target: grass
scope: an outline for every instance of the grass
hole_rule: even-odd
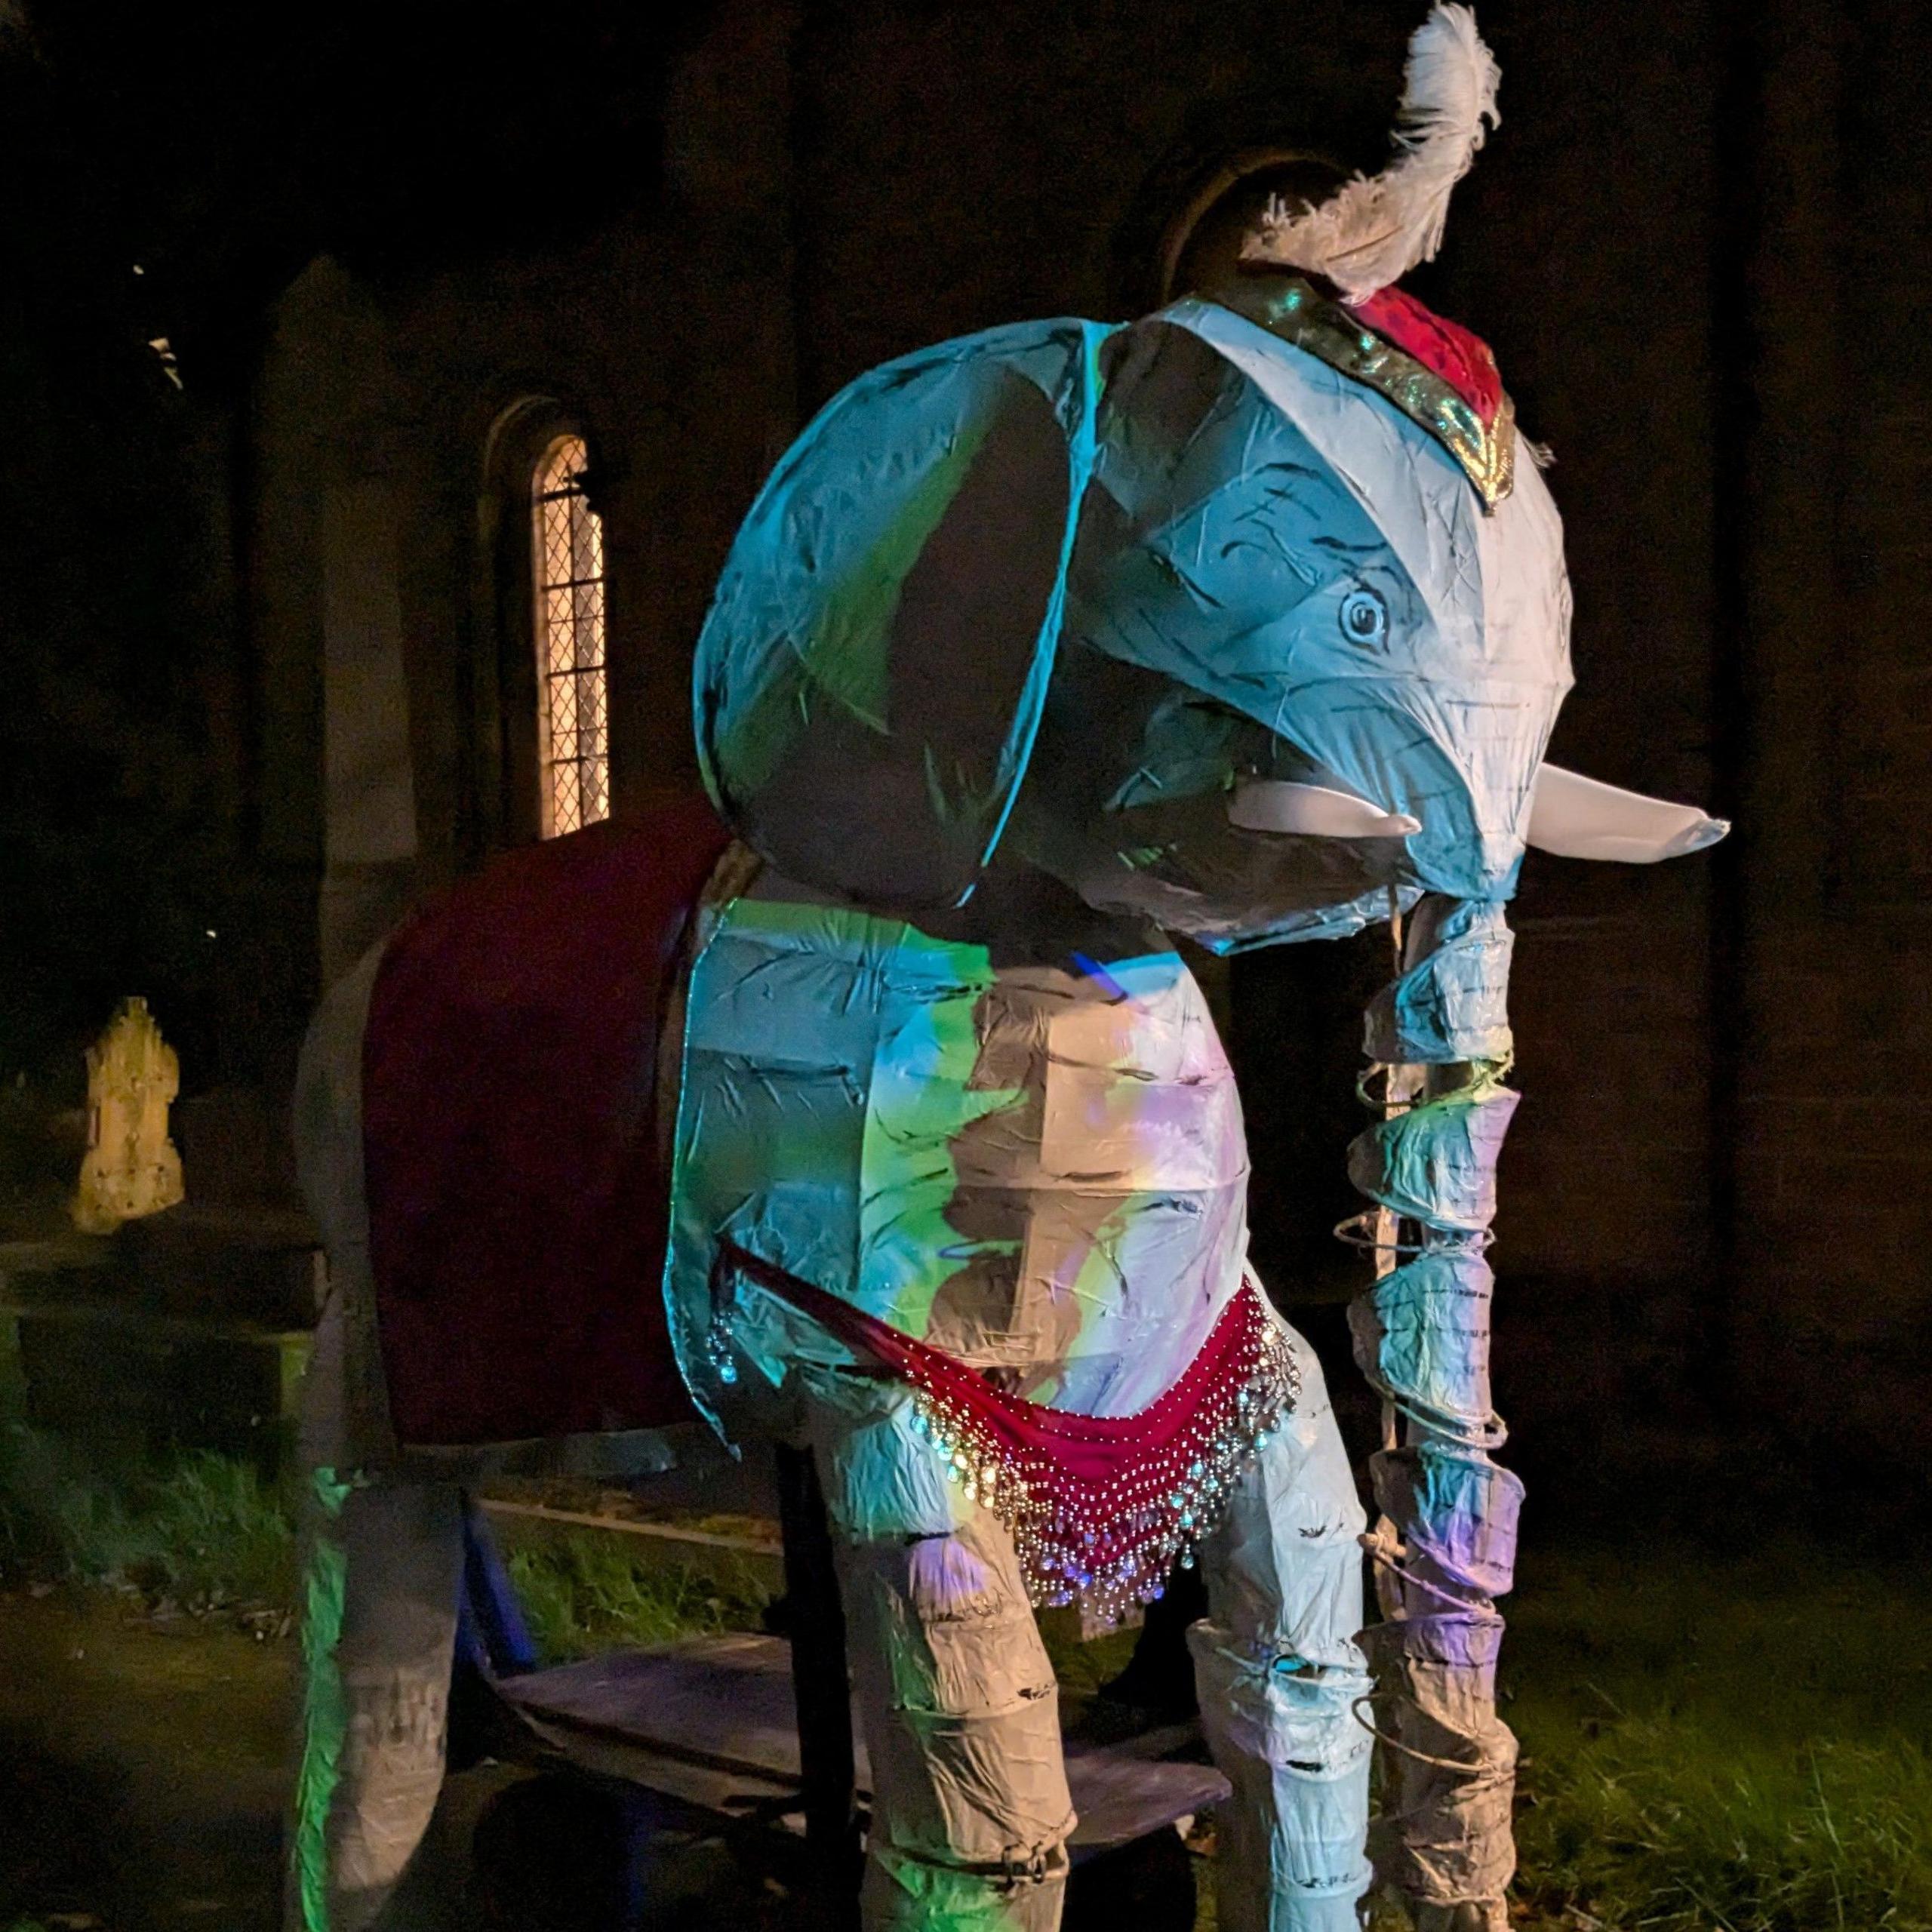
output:
[[[1527,1564],[1504,1650],[1506,1711],[1524,1743],[1518,1830],[1525,1898],[1564,1924],[1660,1932],[1932,1932],[1932,1677],[1921,1630],[1924,1579],[1891,1561],[1858,1560],[1805,1545],[1718,1561],[1693,1546],[1648,1552],[1621,1562],[1599,1555]]]
[[[1868,1746],[1820,1739],[1781,1749],[1744,1743],[1695,1719],[1660,1716],[1620,1720],[1561,1761],[1536,1767],[1518,1836],[1534,1894],[1607,1926],[1740,1932],[1827,1932],[1827,1927],[1913,1932],[1932,1925],[1932,1769],[1919,1746],[1903,1738]]]
[[[207,1452],[191,1452],[109,1477],[94,1469],[58,1438],[14,1423],[0,1427],[0,1571],[123,1589],[200,1608],[290,1602],[294,1590],[294,1540],[289,1517],[281,1499],[248,1464]]]
[[[562,1662],[608,1649],[666,1642],[681,1636],[759,1627],[768,1596],[749,1576],[740,1583],[720,1583],[681,1567],[647,1567],[611,1537],[586,1531],[572,1531],[511,1552],[506,1561],[534,1640],[545,1662]]]
[[[0,1575],[113,1588],[198,1610],[294,1604],[297,1552],[292,1513],[283,1497],[245,1463],[202,1451],[109,1475],[94,1468],[57,1438],[17,1423],[0,1426]],[[506,1561],[533,1635],[546,1661],[563,1661],[611,1647],[663,1642],[681,1635],[759,1626],[768,1595],[752,1577],[720,1583],[681,1569],[647,1565],[595,1531],[571,1531],[510,1553]]]
[[[1549,1552],[1532,1547],[1524,1561],[1503,1652],[1503,1712],[1522,1740],[1517,1831],[1521,1863],[1512,1924],[1527,1932],[1932,1932],[1932,1647],[1921,1635],[1926,1577],[1891,1556],[1792,1541],[1724,1555],[1694,1545]],[[1049,1641],[1066,1696],[1078,1700],[1126,1661],[1121,1637],[1083,1644]],[[1379,1901],[1371,1921],[1378,1932],[1400,1932],[1410,1921],[1398,1906]],[[1201,1930],[1214,1922],[1211,1866],[1204,1876]]]
[[[1722,1557],[1690,1545],[1617,1553],[1531,1551],[1524,1564],[1504,1651],[1504,1712],[1521,1736],[1519,1898],[1530,1926],[1601,1932],[1932,1932],[1932,1649],[1921,1634],[1924,1577],[1891,1558],[1866,1558],[1807,1543]],[[112,1586],[198,1608],[291,1601],[294,1538],[283,1500],[244,1464],[195,1454],[110,1478],[89,1469],[56,1441],[14,1425],[0,1429],[0,1573]],[[724,1583],[641,1561],[616,1539],[574,1530],[511,1552],[507,1561],[533,1634],[547,1660],[758,1624],[764,1593],[750,1577]],[[1050,1644],[1069,1703],[1078,1704],[1127,1660],[1129,1635],[1080,1645],[1057,1630]]]

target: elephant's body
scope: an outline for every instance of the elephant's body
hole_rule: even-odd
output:
[[[1001,880],[941,932],[840,906],[728,855],[688,907],[687,960],[648,1011],[581,1001],[581,985],[491,954],[485,914],[516,945],[515,908],[567,904],[553,886],[594,862],[608,888],[623,854],[648,863],[651,830],[584,834],[518,857],[424,911],[326,1001],[312,1031],[298,1099],[303,1170],[331,1252],[332,1287],[312,1381],[304,1448],[320,1476],[310,1544],[342,1589],[334,1634],[311,1629],[311,1740],[297,1841],[310,1863],[294,1902],[303,1932],[370,1924],[435,1799],[459,1563],[455,1485],[486,1466],[496,1444],[450,1435],[464,1380],[415,1341],[433,1308],[456,1358],[542,1312],[512,1265],[520,1257],[551,1289],[550,1324],[525,1352],[496,1346],[494,1386],[463,1397],[512,1431],[568,1426],[547,1376],[591,1317],[672,1368],[663,1322],[623,1322],[546,1260],[528,1189],[533,1107],[516,1095],[493,1134],[488,1103],[510,1066],[571,1057],[536,1019],[575,1011],[629,1072],[590,1082],[589,1112],[606,1109],[607,1143],[587,1133],[584,1094],[549,1096],[555,1133],[595,1174],[614,1174],[637,1133],[675,1115],[671,1255],[668,1302],[699,1396],[746,1437],[782,1431],[817,1447],[838,1545],[859,1697],[875,1766],[927,1764],[920,1801],[881,1789],[870,1892],[875,1924],[973,1923],[1047,1929],[1056,1919],[1072,1818],[1058,1761],[1057,1703],[1008,1527],[953,1484],[903,1389],[866,1374],[827,1333],[768,1303],[740,1310],[733,1343],[752,1374],[734,1390],[706,1373],[712,1254],[728,1237],[1054,1405],[1112,1416],[1141,1411],[1179,1379],[1244,1278],[1246,1151],[1232,1077],[1198,986],[1156,934],[1088,912],[1050,881]],[[1348,1709],[1361,1690],[1358,1503],[1312,1358],[1301,1349],[1302,1402],[1229,1503],[1226,1532],[1203,1547],[1217,1620],[1196,1633],[1201,1669],[1250,1709],[1229,1759],[1254,1765],[1247,1795],[1262,1891],[1299,1886],[1296,1932],[1341,1932],[1367,1875],[1359,1850],[1367,1746]],[[635,1472],[658,1376],[586,1361],[570,1398],[600,1389],[634,1404],[561,1448],[573,1469]],[[397,1093],[411,1067],[435,1069],[446,1116],[420,1117],[411,1189],[369,1171],[412,1116]],[[635,1192],[609,1185],[557,1204],[579,1251]],[[459,1219],[508,1192],[521,1212],[494,1225],[510,1253],[481,1257]],[[1286,1723],[1303,1769],[1270,1768],[1261,1740]],[[1306,1675],[1281,1709],[1268,1663],[1286,1649]],[[318,1751],[314,1713],[348,1711],[333,1751]],[[635,1076],[641,1057],[678,1084],[675,1107]],[[520,1007],[521,1045],[485,1020]],[[703,834],[688,813],[669,820],[683,841]],[[661,1309],[654,1270],[632,1292]],[[577,949],[563,947],[546,970],[568,974]]]
[[[719,1257],[816,1286],[1053,1412],[1121,1420],[1168,1397],[1244,1285],[1246,1150],[1228,1063],[1168,929],[1220,950],[1337,934],[1414,911],[1402,973],[1368,1016],[1389,1109],[1351,1155],[1379,1279],[1355,1312],[1358,1357],[1385,1401],[1376,1641],[1394,1736],[1386,1869],[1436,1924],[1503,1925],[1515,1742],[1494,1712],[1494,1666],[1520,1488],[1491,1461],[1487,1245],[1496,1155],[1509,1116],[1506,901],[1550,773],[1542,755],[1571,676],[1562,533],[1485,348],[1393,290],[1351,309],[1297,276],[1267,276],[1118,330],[1072,318],[1019,325],[921,352],[861,378],[831,402],[777,468],[740,531],[697,649],[695,724],[708,792],[740,844],[678,845],[672,918],[543,889],[593,844],[513,858],[521,922],[481,882],[459,891],[467,946],[439,955],[420,921],[321,1015],[303,1078],[304,1170],[328,1237],[334,1285],[311,1401],[319,1561],[296,1904],[305,1932],[370,1924],[426,1815],[453,1612],[452,1506],[396,1466],[392,1428],[423,1421],[415,1373],[470,1392],[420,1438],[475,1460],[478,1434],[571,1430],[577,1468],[633,1466],[669,1372],[727,1432],[802,1435],[815,1447],[832,1518],[876,1792],[866,1907],[874,1927],[1053,1927],[1069,1826],[1051,1690],[1009,1518],[912,1392]],[[1248,1421],[1129,1518],[1171,1507],[1199,1545],[1211,1614],[1191,1635],[1208,1739],[1234,1786],[1220,1906],[1228,1932],[1350,1932],[1367,1881],[1360,1508],[1313,1358],[1266,1312],[1261,1327],[1300,1359],[1302,1395],[1282,1428]],[[1573,780],[1564,793],[1619,856],[1664,857],[1721,828]],[[389,1052],[390,986],[454,1058]],[[518,998],[565,1037],[585,1027],[600,1051],[545,1054]],[[518,1132],[492,1143],[494,1087],[510,1094]],[[579,997],[570,961],[631,1004]],[[436,1161],[411,1137],[432,1115]]]
[[[379,1340],[384,1407],[397,1445],[457,1460],[465,1446],[630,1433],[690,1420],[692,1390],[710,1414],[734,1406],[706,1358],[715,1245],[728,1237],[1041,1401],[1091,1414],[1131,1414],[1161,1396],[1197,1352],[1242,1279],[1247,1161],[1238,1093],[1199,986],[1159,933],[1140,922],[1094,915],[1048,879],[994,880],[966,914],[915,924],[839,905],[758,868],[696,801],[523,850],[424,907],[329,998],[313,1027],[300,1097],[305,1168],[339,1251],[367,1242],[368,1307],[356,1320]],[[746,1334],[753,1360],[775,1386],[787,1363]]]
[[[1100,918],[1045,881],[1016,912],[995,881],[960,915],[918,924],[847,908],[769,874],[715,917],[694,969],[687,1017],[673,1220],[671,1300],[694,1332],[710,1316],[709,1270],[719,1238],[728,1238],[971,1367],[993,1371],[1033,1401],[1088,1414],[1124,1416],[1146,1408],[1177,1380],[1240,1285],[1244,1263],[1246,1151],[1236,1087],[1199,986],[1161,935],[1131,921]],[[735,1321],[740,1351],[774,1385],[806,1340],[789,1324],[766,1340],[750,1306]],[[731,1404],[699,1346],[687,1346],[688,1373],[709,1405]]]

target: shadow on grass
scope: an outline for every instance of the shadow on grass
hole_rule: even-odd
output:
[[[0,1925],[10,1932],[26,1932],[37,1923],[26,1911],[81,1912],[98,1907],[112,1877],[102,1848],[126,1836],[127,1780],[124,1770],[94,1757],[82,1759],[54,1755],[45,1738],[10,1723],[0,1725],[0,1815],[6,1818],[7,1852],[0,1862]]]

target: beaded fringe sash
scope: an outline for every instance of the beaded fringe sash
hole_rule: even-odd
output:
[[[807,1314],[859,1354],[900,1375],[912,1388],[918,1421],[965,1497],[992,1509],[1011,1531],[1033,1601],[1055,1607],[1076,1601],[1104,1618],[1158,1597],[1174,1561],[1191,1567],[1197,1544],[1218,1521],[1238,1476],[1294,1407],[1300,1392],[1300,1372],[1291,1343],[1248,1276],[1181,1377],[1151,1406],[1129,1417],[1092,1417],[1054,1409],[1005,1392],[978,1371],[727,1241],[719,1246],[718,1276],[743,1278]]]

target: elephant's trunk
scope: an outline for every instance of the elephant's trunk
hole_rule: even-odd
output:
[[[1512,1057],[1505,1004],[1511,938],[1498,905],[1426,899],[1414,915],[1399,977],[1371,1004],[1366,1051],[1383,1074],[1385,1117],[1351,1147],[1351,1178],[1377,1205],[1364,1221],[1378,1264],[1375,1283],[1350,1308],[1357,1361],[1384,1400],[1384,1444],[1371,1465],[1381,1519],[1368,1540],[1384,1621],[1364,1638],[1380,1679],[1375,1727],[1386,1747],[1385,1806],[1374,1850],[1380,1877],[1408,1897],[1424,1931],[1488,1932],[1507,1927],[1503,1900],[1515,1863],[1510,1823],[1516,1744],[1495,1710],[1495,1670],[1503,1622],[1493,1601],[1510,1588],[1521,1484],[1490,1459],[1505,1433],[1491,1407],[1487,1358],[1492,1275],[1483,1254],[1494,1208],[1494,1164],[1517,1097],[1502,1084]]]

